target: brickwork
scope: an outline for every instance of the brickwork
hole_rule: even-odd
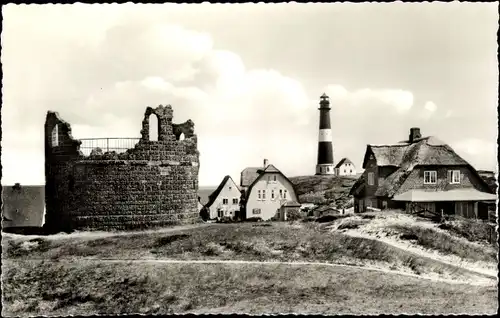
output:
[[[80,142],[72,138],[70,125],[59,118],[58,113],[48,112],[45,127],[45,131],[47,228],[52,230],[93,229],[107,230],[112,229],[138,229],[179,224],[193,223],[199,220],[197,192],[198,186],[199,154],[192,121],[177,125],[172,123],[173,113],[171,106],[160,106],[156,108],[147,107],[142,124],[141,138],[134,148],[118,154],[114,152],[104,153],[96,151],[91,156],[84,156],[79,149]],[[149,116],[158,116],[158,141],[149,141]],[[52,147],[52,132],[57,123],[58,146]],[[179,129],[184,133],[186,139],[178,141]]]

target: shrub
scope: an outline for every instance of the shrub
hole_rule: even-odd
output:
[[[363,225],[369,222],[366,220],[359,220],[353,219],[351,220],[347,220],[338,226],[338,230],[349,229],[355,229],[362,225]]]
[[[303,219],[303,215],[297,208],[296,210],[292,210],[288,211],[287,216],[287,220],[290,221],[294,221]]]
[[[489,224],[485,222],[467,219],[455,220],[457,221],[446,222],[437,226],[440,228],[463,237],[471,241],[487,241],[491,243],[496,242],[496,232],[494,224]]]
[[[247,218],[246,221],[249,222],[258,222],[262,221],[262,218],[258,217],[249,217],[251,218]]]
[[[173,235],[168,236],[164,237],[161,237],[156,240],[156,242],[155,246],[158,247],[164,246],[169,244],[178,240],[184,239],[189,237],[191,235],[183,234],[175,234]]]

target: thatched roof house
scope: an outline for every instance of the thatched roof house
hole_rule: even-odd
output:
[[[416,197],[423,198],[427,210],[439,211],[444,210],[455,213],[457,209],[461,211],[465,209],[467,216],[482,214],[476,203],[486,201],[493,202],[496,198],[491,189],[472,166],[455,152],[450,146],[435,137],[421,137],[419,128],[411,128],[409,139],[396,144],[380,145],[367,145],[363,163],[364,172],[351,189],[350,194],[355,197],[355,211],[365,211],[368,206],[381,209],[388,208],[406,208],[405,203],[414,202]],[[467,190],[467,195],[463,196],[463,191],[456,192],[451,190]],[[421,192],[433,192],[432,195],[422,195]],[[449,202],[464,202],[459,204],[450,205]],[[412,195],[413,191],[418,191],[419,195]]]

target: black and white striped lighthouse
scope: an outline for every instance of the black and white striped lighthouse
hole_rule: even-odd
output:
[[[331,126],[330,119],[330,103],[329,98],[325,93],[320,98],[320,104],[319,111],[320,109],[319,128],[318,151],[316,170],[316,175],[323,175],[334,174],[334,170],[333,147]]]

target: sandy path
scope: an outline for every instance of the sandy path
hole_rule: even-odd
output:
[[[91,239],[95,239],[108,237],[121,236],[126,236],[141,235],[155,233],[164,233],[180,231],[194,229],[209,226],[214,224],[206,223],[200,223],[198,224],[194,224],[171,227],[153,229],[149,230],[137,231],[118,231],[114,232],[96,231],[88,231],[78,232],[78,231],[68,234],[63,233],[51,235],[22,235],[10,233],[2,233],[2,237],[3,236],[18,240],[30,240],[36,238],[42,238],[48,240],[54,240],[74,238]]]
[[[211,264],[248,265],[277,265],[300,266],[316,266],[339,267],[375,271],[395,275],[399,275],[421,279],[425,279],[438,282],[442,282],[452,284],[464,284],[480,286],[488,286],[495,285],[496,281],[485,278],[479,278],[472,281],[464,281],[454,280],[415,274],[382,268],[367,266],[361,266],[342,264],[337,264],[321,262],[293,262],[271,261],[253,261],[231,260],[184,260],[162,259],[106,259],[80,258],[68,259],[60,259],[56,262],[66,261],[67,262],[79,262],[84,261],[104,263],[153,263],[176,264]],[[30,261],[46,261],[48,260],[36,259],[30,259]],[[12,260],[14,263],[16,260]]]
[[[427,251],[422,248],[417,247],[409,243],[398,241],[390,237],[379,237],[354,230],[349,230],[342,233],[351,236],[377,240],[397,248],[403,249],[403,250],[414,253],[420,256],[429,258],[445,264],[457,267],[480,274],[489,276],[496,279],[497,275],[497,272],[495,264],[488,264],[484,262],[473,262],[454,256],[442,255],[435,251]]]

